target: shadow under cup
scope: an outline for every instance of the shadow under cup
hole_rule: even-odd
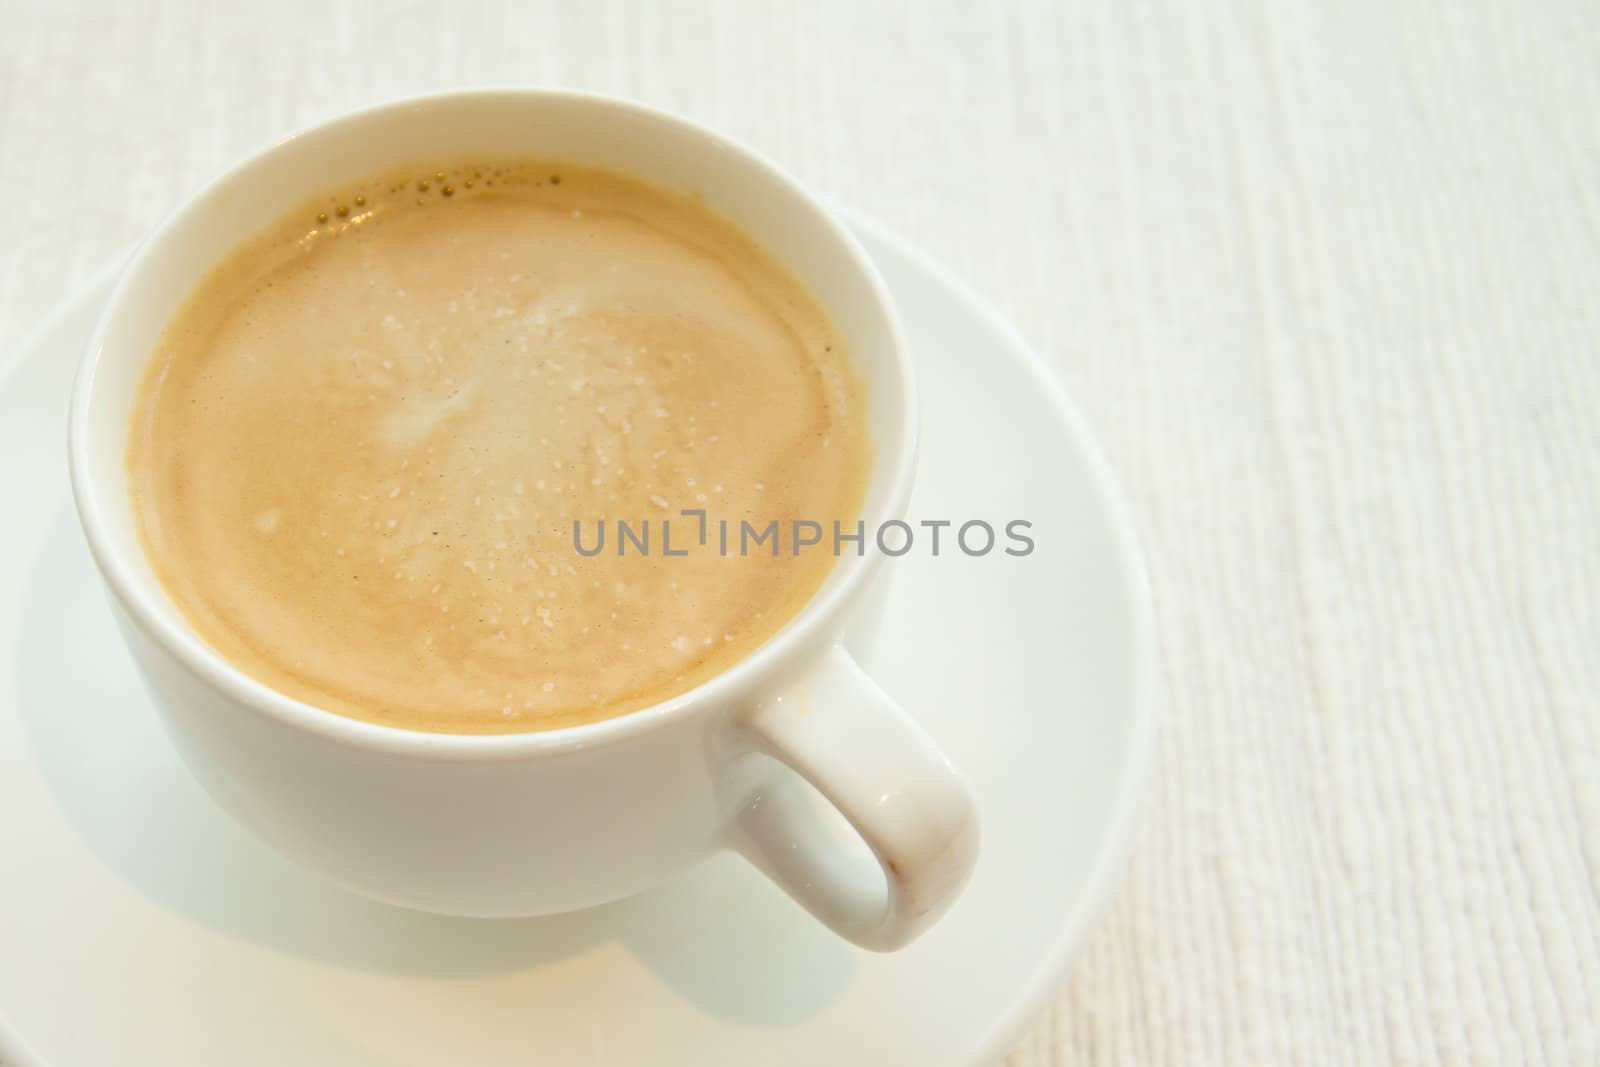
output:
[[[283,853],[364,894],[426,911],[479,916],[535,915],[571,910],[627,896],[728,845],[731,802],[719,769],[724,739],[713,725],[793,684],[825,659],[867,588],[876,553],[842,555],[817,593],[779,632],[739,663],[696,689],[656,706],[595,723],[536,733],[496,735],[425,734],[348,719],[300,703],[244,675],[204,644],[168,597],[140,545],[124,467],[129,428],[142,377],[162,332],[207,272],[253,235],[318,194],[407,166],[447,159],[542,158],[620,171],[692,196],[740,226],[802,281],[827,312],[867,388],[871,469],[862,514],[867,533],[900,516],[911,488],[916,410],[907,354],[885,286],[855,240],[809,195],[762,158],[691,123],[635,105],[583,94],[530,91],[450,93],[361,111],[289,138],[224,175],[171,216],[133,257],[97,325],[72,399],[71,467],[79,514],[122,630],[184,762],[221,806]]]

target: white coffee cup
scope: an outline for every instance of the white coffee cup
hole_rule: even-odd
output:
[[[721,849],[736,848],[836,932],[865,947],[887,951],[911,941],[952,903],[974,867],[978,836],[975,806],[966,785],[924,732],[860,670],[838,642],[878,563],[871,531],[902,514],[914,473],[915,405],[911,367],[890,297],[862,248],[812,196],[758,155],[688,121],[630,103],[579,93],[497,89],[430,96],[360,111],[286,139],[231,170],[180,207],[141,247],[120,278],[89,343],[71,401],[70,466],[78,512],[122,630],[183,760],[220,805],[282,853],[361,893],[418,909],[470,916],[527,916],[581,908],[632,894]],[[244,674],[205,643],[166,594],[142,549],[131,506],[125,459],[136,392],[163,329],[204,274],[252,234],[319,193],[406,165],[473,157],[544,157],[603,166],[703,196],[708,205],[738,222],[806,282],[827,309],[868,383],[873,465],[864,512],[868,546],[861,557],[848,545],[821,589],[772,639],[708,683],[656,706],[589,725],[518,735],[444,735],[408,731],[345,718],[284,695]],[[877,862],[820,821],[802,778],[843,814]]]

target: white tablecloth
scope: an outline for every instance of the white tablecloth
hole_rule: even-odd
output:
[[[0,0],[0,345],[11,345],[202,181],[275,136],[354,106],[427,89],[475,83],[563,84],[625,94],[690,114],[761,148],[815,187],[908,235],[995,302],[1050,356],[1128,485],[1150,556],[1163,644],[1164,730],[1141,840],[1122,890],[1065,987],[1014,1056],[1012,1064],[1600,1063],[1600,7],[1594,0],[1376,3],[929,3],[890,9],[862,3],[723,0],[668,8],[619,2],[362,4],[277,0],[255,17],[209,12],[200,2]]]

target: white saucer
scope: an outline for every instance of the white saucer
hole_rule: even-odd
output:
[[[879,957],[834,938],[734,856],[716,859],[641,897],[585,912],[533,921],[477,921],[431,917],[361,900],[279,859],[220,815],[176,761],[115,632],[68,500],[64,428],[69,380],[110,278],[71,303],[18,352],[0,353],[0,1066],[81,1067],[138,1062],[173,1067],[561,1064],[977,1064],[1005,1054],[1053,991],[1116,879],[1153,737],[1153,633],[1143,570],[1118,491],[1079,419],[1038,357],[999,319],[925,260],[871,226],[856,225],[898,300],[920,368],[925,437],[911,519],[1030,519],[1037,550],[1026,558],[912,554],[896,562],[881,629],[856,648],[873,675],[912,710],[970,778],[981,806],[984,846],[975,878],[947,918],[906,951]]]

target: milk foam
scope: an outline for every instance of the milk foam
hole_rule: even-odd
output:
[[[834,561],[825,553],[724,558],[714,553],[582,556],[572,547],[572,523],[674,517],[680,508],[704,508],[713,519],[855,521],[868,463],[861,387],[824,314],[801,285],[735,228],[693,202],[618,176],[576,168],[529,164],[488,168],[496,184],[421,197],[411,181],[376,180],[362,191],[363,211],[307,230],[308,209],[249,244],[206,279],[166,333],[146,381],[128,462],[148,549],[169,588],[204,637],[242,668],[287,693],[353,717],[431,731],[498,732],[542,729],[620,714],[692,688],[762,643],[813,593]]]

